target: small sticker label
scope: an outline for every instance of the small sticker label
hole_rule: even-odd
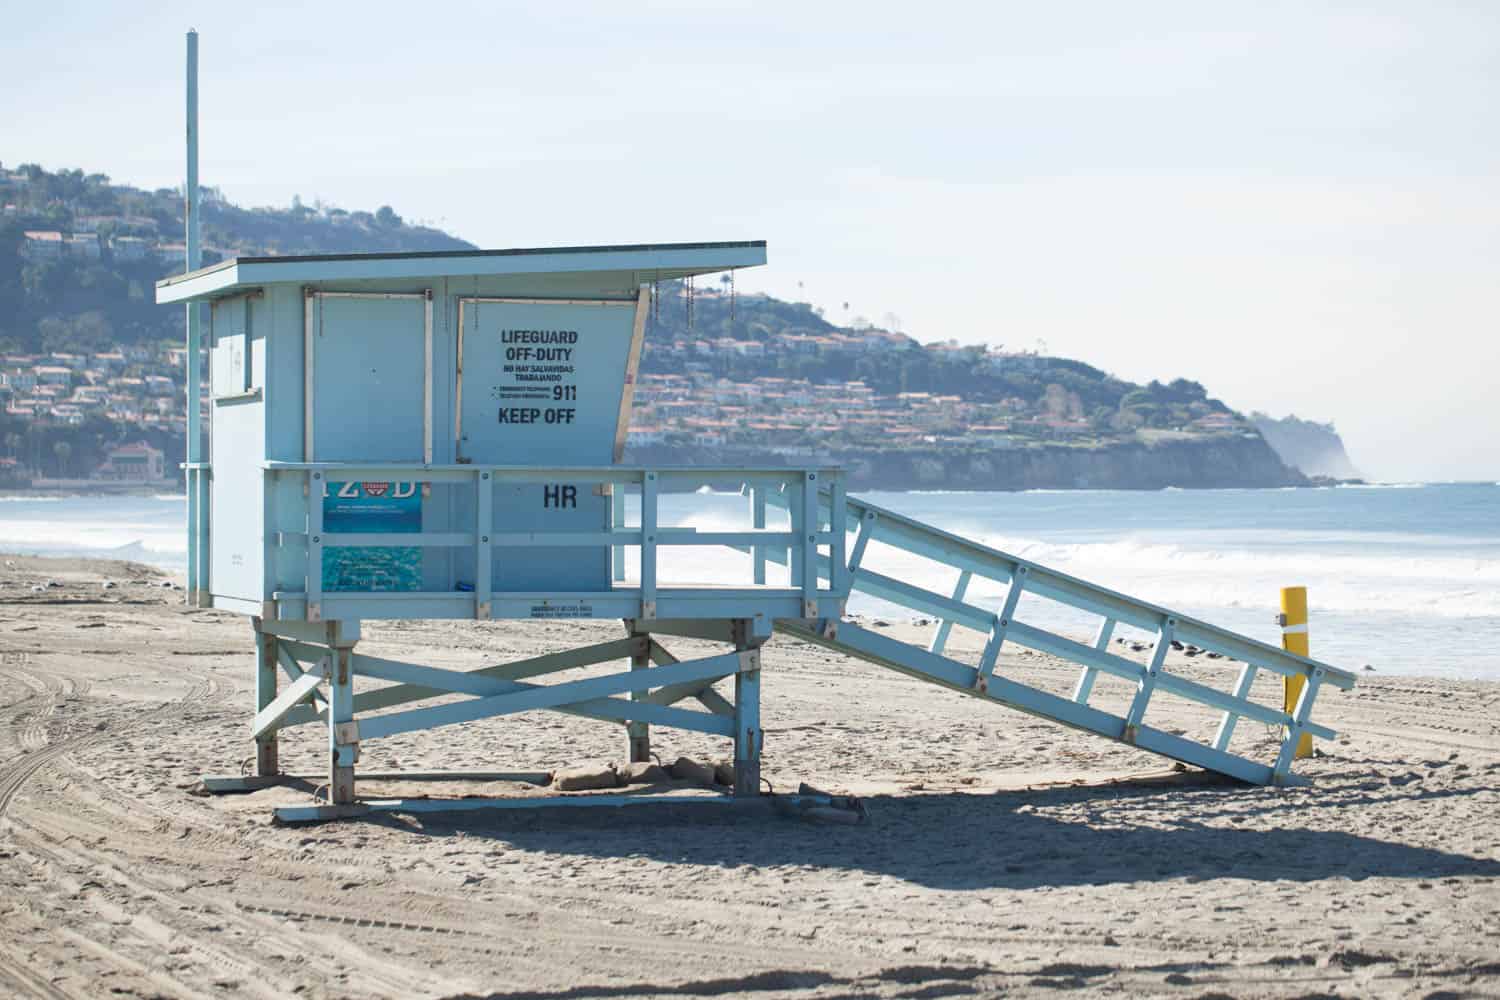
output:
[[[541,604],[531,606],[530,618],[594,618],[594,611],[591,604]]]

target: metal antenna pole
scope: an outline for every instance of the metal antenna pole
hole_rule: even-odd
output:
[[[206,580],[200,564],[203,545],[203,507],[202,488],[205,478],[199,465],[202,461],[201,394],[201,307],[196,301],[186,304],[186,394],[187,398],[185,459],[187,464],[186,479],[188,543],[187,550],[187,602],[199,607]],[[186,36],[186,205],[185,213],[186,271],[193,271],[201,265],[198,158],[198,34],[191,29]]]

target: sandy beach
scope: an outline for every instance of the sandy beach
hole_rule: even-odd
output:
[[[250,625],[241,617],[187,609],[165,575],[135,564],[0,557],[0,994],[28,997],[845,997],[1052,996],[1060,989],[1181,997],[1500,997],[1500,684],[1363,673],[1354,692],[1325,692],[1318,717],[1341,735],[1298,769],[1313,785],[1288,791],[1226,784],[1155,758],[779,637],[764,652],[765,777],[780,791],[802,782],[863,797],[871,821],[859,826],[813,824],[771,815],[689,815],[670,809],[479,812],[388,816],[314,826],[273,826],[273,804],[311,801],[311,785],[232,796],[201,795],[201,773],[236,774],[250,753],[253,667]],[[542,770],[625,758],[622,727],[538,712],[367,744],[360,770]],[[367,623],[362,652],[474,668],[622,635],[619,622],[459,623]],[[325,760],[326,734],[309,726],[283,736],[282,767],[314,774]],[[1008,649],[1001,671],[1062,691],[1075,668]],[[727,741],[657,730],[653,746],[663,759],[727,757]],[[494,783],[412,787],[361,781],[360,793],[525,794],[524,787]],[[1165,700],[1157,722],[1197,735],[1216,720],[1192,705]],[[1171,668],[1220,680],[1233,665],[1175,659]],[[1273,740],[1261,725],[1241,725],[1239,740]],[[663,639],[680,656],[699,644]],[[1104,707],[1126,692],[1100,688]]]

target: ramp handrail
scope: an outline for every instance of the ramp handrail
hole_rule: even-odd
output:
[[[926,650],[843,623],[821,621],[816,628],[789,626],[804,637],[829,642],[885,665],[1167,755],[1259,783],[1290,783],[1295,746],[1303,732],[1329,740],[1335,733],[1310,721],[1312,707],[1322,683],[1349,690],[1356,680],[1351,673],[1057,571],[942,530],[852,496],[839,499],[824,490],[818,499],[820,524],[837,515],[856,534],[847,565],[838,567],[819,557],[819,577],[846,579],[850,589],[938,619]],[[999,653],[1006,641],[1069,660],[1083,666],[1070,700],[994,676]],[[1144,724],[1145,713],[1157,689],[1222,712],[1213,743],[1200,744]],[[932,560],[959,572],[953,592],[939,593],[866,566],[871,541]],[[1169,672],[1164,660],[1174,639],[1244,662],[1231,694]],[[1014,619],[1023,592],[1099,616],[1099,626],[1091,643],[1085,644]],[[1268,767],[1227,752],[1235,728],[1242,717],[1286,728],[1275,763]],[[1300,699],[1291,713],[1250,701],[1251,686],[1259,669],[1308,679]],[[1088,705],[1096,677],[1103,672],[1135,683],[1136,693],[1125,716],[1110,715]],[[1121,623],[1156,634],[1150,662],[1144,665],[1107,651],[1114,630]],[[955,623],[988,634],[976,668],[942,655]],[[980,608],[965,596],[976,576],[1008,587],[1000,608]],[[751,504],[786,505],[782,494],[750,486]],[[786,561],[785,552],[775,551],[771,561]]]

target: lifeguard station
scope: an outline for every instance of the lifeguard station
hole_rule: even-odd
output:
[[[1334,735],[1310,720],[1320,686],[1352,687],[1353,675],[1028,562],[847,496],[837,468],[654,468],[620,465],[653,283],[764,264],[765,243],[743,242],[451,252],[240,258],[159,282],[157,301],[204,304],[209,359],[207,384],[190,372],[190,409],[209,412],[209,452],[189,459],[189,597],[194,604],[247,614],[256,636],[255,773],[264,781],[276,776],[278,731],[303,724],[327,727],[330,806],[299,815],[333,816],[356,808],[355,766],[362,743],[391,735],[545,708],[623,726],[631,761],[648,760],[651,725],[712,733],[734,742],[734,796],[759,795],[761,647],[777,629],[929,682],[1253,783],[1288,783],[1299,737]],[[393,619],[621,619],[624,638],[465,673],[356,653],[364,620]],[[661,495],[691,490],[710,478],[746,484],[743,528],[697,532],[661,523]],[[1007,677],[996,666],[1007,642],[1069,659],[1082,668],[1071,694],[1048,692]],[[844,620],[851,591],[936,619],[929,642],[917,646]],[[658,554],[670,546],[718,546],[745,553],[738,577],[662,582]],[[1146,712],[1158,691],[1219,711],[1217,736],[1202,743],[1151,725]],[[1022,595],[1086,611],[1099,623],[1090,643],[1015,620]],[[1174,639],[1242,661],[1222,688],[1170,673],[1165,658]],[[1240,718],[1282,727],[1285,735],[1272,757],[1260,761],[1229,745]],[[1292,712],[1250,699],[1257,670],[1306,679]],[[906,582],[890,561],[917,556],[950,568],[953,588],[940,593]],[[1125,679],[1134,692],[1123,714],[1089,704],[1099,674]],[[658,640],[667,635],[723,641],[723,654],[679,663]],[[1117,626],[1146,630],[1156,639],[1145,663],[1110,650]],[[947,653],[952,628],[976,629],[985,639],[977,663]],[[608,661],[621,668],[604,676],[539,686],[531,678]],[[1003,585],[1004,601],[984,607],[968,594],[976,579]],[[388,683],[364,691],[362,677]]]

